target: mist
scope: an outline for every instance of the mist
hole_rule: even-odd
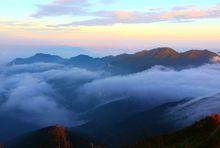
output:
[[[73,125],[77,124],[76,117],[75,113],[67,108],[68,102],[70,102],[75,99],[74,96],[67,101],[62,92],[62,91],[70,87],[77,88],[77,86],[82,84],[93,80],[102,77],[102,72],[91,72],[86,70],[73,67],[66,67],[63,65],[56,64],[52,64],[38,63],[39,64],[21,65],[15,66],[5,67],[1,69],[0,80],[1,80],[0,89],[0,109],[2,115],[7,114],[13,116],[13,117],[26,122],[30,122],[39,125],[49,125],[56,124],[69,125]],[[65,86],[61,85],[61,83],[67,85]],[[70,91],[74,92],[74,90],[68,90]],[[67,103],[65,106],[65,100]]]
[[[130,98],[143,104],[146,110],[150,109],[163,103],[181,100],[186,98],[194,100],[193,99],[198,97],[209,96],[219,93],[220,91],[220,64],[205,65],[197,68],[192,68],[184,70],[178,71],[166,67],[156,66],[148,70],[139,73],[121,76],[112,76],[103,71],[91,71],[74,67],[59,64],[41,63],[36,63],[38,64],[17,65],[2,67],[0,71],[0,112],[1,110],[0,116],[7,115],[16,120],[41,126],[60,124],[68,126],[73,126],[85,121],[78,120],[78,116],[83,113],[89,111],[107,103],[122,99]]]
[[[138,73],[125,76],[116,76],[94,81],[93,82],[84,84],[78,91],[79,95],[82,101],[96,98],[100,104],[104,104],[121,98],[132,98],[140,100],[142,103],[147,104],[146,108],[150,108],[167,102],[176,101],[184,99],[192,99],[197,97],[206,96],[212,95],[220,92],[220,76],[220,64],[215,64],[211,65],[206,65],[196,68],[194,68],[178,71],[168,68],[160,66],[156,66],[151,69]]]

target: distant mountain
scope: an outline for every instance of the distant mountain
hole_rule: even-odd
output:
[[[115,56],[108,56],[101,58],[95,58],[85,55],[81,55],[68,59],[64,59],[60,57],[51,55],[43,54],[36,54],[35,56],[28,58],[23,58],[25,59],[19,58],[14,60],[8,65],[19,64],[28,64],[40,62],[55,63],[60,63],[74,66],[91,70],[104,70],[110,72],[114,74],[126,74],[138,72],[148,69],[156,65],[160,65],[170,67],[179,70],[192,67],[200,66],[204,64],[211,63],[214,57],[219,57],[219,54],[206,50],[191,50],[186,52],[180,53],[171,48],[165,47],[161,47],[163,48],[158,48],[150,50],[145,50],[132,54],[123,54]]]
[[[9,65],[18,65],[25,64],[40,63],[62,63],[66,60],[58,56],[47,54],[39,53],[31,57],[27,58],[18,58],[9,63]]]
[[[160,65],[173,68],[178,70],[193,67],[200,66],[204,64],[211,63],[212,63],[211,59],[214,57],[219,56],[215,53],[211,52],[207,50],[191,50],[186,52],[180,53],[170,48],[164,47],[162,48],[158,48],[147,51],[147,50],[135,53],[136,54],[124,54],[114,57],[111,62],[108,67],[110,71],[117,72],[115,73],[120,73],[125,72],[130,73],[142,71],[150,68],[156,65]]]
[[[105,147],[100,144],[99,144],[90,138],[89,138],[84,135],[79,134],[70,132],[68,130],[61,126],[50,126],[52,127],[47,127],[30,133],[11,141],[7,144],[6,143],[6,147],[13,148],[100,148]]]
[[[71,65],[78,67],[87,69],[92,70],[100,69],[104,68],[106,64],[107,64],[105,60],[101,58],[95,58],[85,55],[80,55],[69,59],[64,62],[64,64]]]
[[[211,115],[197,122],[191,126],[185,128],[177,132],[170,134],[162,136],[159,136],[152,138],[140,140],[139,142],[132,146],[126,146],[129,148],[144,148],[142,147],[149,148],[155,148],[153,147],[162,148],[166,147],[168,148],[172,147],[173,148],[186,148],[184,147],[191,148],[204,148],[208,147],[213,148],[219,148],[220,144],[220,114],[215,114],[217,115]]]

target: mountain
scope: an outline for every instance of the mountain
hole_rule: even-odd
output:
[[[184,103],[181,105],[177,107],[172,109],[173,115],[172,113],[173,118],[176,118],[176,120],[180,120],[183,119],[185,120],[181,123],[184,125],[188,125],[192,123],[193,121],[201,119],[210,114],[220,113],[219,102],[220,104],[220,93],[216,93],[218,94],[210,95],[208,96],[195,98],[189,101]],[[203,109],[205,110],[202,110]]]
[[[192,125],[174,133],[162,136],[159,136],[151,138],[141,140],[137,143],[134,145],[130,146],[126,146],[124,147],[135,148],[144,148],[142,147],[149,148],[155,148],[153,147],[162,148],[166,148],[164,147],[171,148],[169,147],[176,148],[186,148],[184,147],[191,148],[204,148],[208,147],[213,148],[219,148],[220,146],[220,116],[219,114],[215,114],[207,117],[197,122]]]
[[[135,53],[136,54],[125,54],[114,57],[111,62],[110,62],[108,67],[111,72],[122,73],[130,73],[142,71],[150,68],[156,65],[160,65],[173,68],[178,70],[187,68],[200,66],[204,64],[211,63],[212,63],[211,59],[219,55],[216,54],[207,50],[191,50],[186,52],[180,53],[170,48],[164,47],[160,48],[158,48],[147,51],[149,50],[147,50]]]
[[[80,56],[73,57],[65,61],[64,64],[71,65],[78,67],[87,69],[92,70],[100,69],[104,68],[105,64],[106,66],[106,61],[104,59],[98,58],[94,58],[87,55],[78,55]]]
[[[220,114],[214,114],[196,122],[192,125],[184,128],[175,132],[167,134],[163,134],[160,136],[156,136],[144,138],[140,138],[135,144],[130,144],[129,145],[130,141],[125,141],[123,142],[124,136],[129,137],[133,137],[133,133],[118,133],[120,135],[115,135],[116,133],[112,133],[110,128],[108,135],[106,132],[106,137],[102,137],[108,139],[112,136],[116,136],[119,141],[124,144],[119,147],[128,148],[171,148],[169,147],[178,148],[204,148],[208,147],[215,148],[219,148],[220,142]],[[106,146],[84,134],[78,132],[74,132],[61,126],[50,126],[52,127],[47,127],[24,135],[20,137],[8,142],[5,146],[11,148],[61,148],[59,147],[66,148],[102,148],[106,147]],[[139,131],[143,133],[143,136],[145,132],[150,132],[149,129],[150,129],[149,125],[145,125],[145,130]],[[107,145],[107,147],[118,147],[118,146]],[[176,104],[170,104],[167,106],[172,106]],[[152,122],[155,120],[153,118]],[[125,126],[127,128],[125,123],[124,127]],[[166,105],[162,105],[165,107]]]
[[[75,127],[71,128],[72,131],[86,134],[94,137],[103,143],[113,148],[123,144],[133,144],[138,140],[144,137],[151,137],[151,136],[164,134],[178,129],[178,127],[175,127],[172,118],[168,117],[166,113],[169,113],[169,109],[173,108],[184,103],[188,101],[184,99],[180,101],[176,102],[171,102],[162,104],[151,109],[146,108],[146,107],[143,103],[136,101],[136,99],[129,98],[127,99],[119,100],[101,106],[89,112],[81,117],[85,121],[89,121],[82,125]]]
[[[79,134],[70,132],[68,130],[61,126],[50,126],[52,127],[48,127],[29,133],[11,141],[7,144],[6,143],[6,147],[13,148],[100,148],[105,147],[100,144],[99,144],[90,138],[89,138],[84,135]]]
[[[138,99],[133,98],[120,100],[105,104],[95,109],[90,111],[86,114],[82,116],[83,121],[89,121],[84,124],[77,127],[73,127],[71,130],[86,134],[87,135],[93,136],[100,141],[113,148],[121,145],[128,144],[132,144],[144,138],[148,138],[154,136],[162,135],[177,131],[205,117],[210,114],[220,113],[219,102],[220,94],[216,94],[208,97],[190,98],[177,99],[181,101],[172,102],[168,102],[155,107],[151,108],[146,107],[142,101],[142,103],[137,101]],[[162,100],[166,100],[166,98],[161,98]]]
[[[25,64],[40,63],[62,63],[66,60],[58,56],[47,54],[39,53],[31,57],[27,58],[18,58],[9,63],[8,65],[18,65]]]
[[[95,145],[105,145],[110,148],[114,148],[123,145],[129,145],[129,147],[137,146],[138,147],[148,147],[139,144],[145,143],[141,141],[152,142],[152,147],[154,147],[154,140],[156,144],[161,143],[169,144],[167,147],[174,147],[182,143],[185,143],[184,139],[186,139],[187,146],[190,147],[191,139],[187,139],[186,137],[192,138],[194,143],[205,140],[203,139],[193,139],[193,137],[203,137],[210,134],[215,129],[209,129],[209,125],[205,125],[201,130],[191,130],[178,136],[180,132],[185,131],[185,127],[192,124],[192,123],[201,119],[211,113],[219,113],[219,93],[213,96],[201,98],[188,98],[173,102],[168,102],[152,108],[146,107],[144,103],[139,102],[139,100],[134,98],[125,98],[121,100],[117,100],[97,107],[83,114],[81,114],[80,119],[87,122],[81,125],[70,128],[66,128],[59,126],[48,127],[19,137],[14,140],[10,140],[6,146],[15,147],[30,147],[39,146],[38,143],[42,143],[46,144],[45,147],[49,147],[51,143],[46,141],[51,141],[56,144],[50,147],[55,147],[59,142],[66,146],[66,143],[71,144],[78,147],[78,141],[83,141],[87,148],[91,142]],[[54,131],[58,131],[62,136],[54,136]],[[216,116],[211,116],[207,118],[219,119],[220,115]],[[159,135],[175,135],[168,139],[162,139],[168,137]],[[197,135],[195,133],[200,131],[205,131],[204,135],[202,132]],[[175,146],[173,141],[179,142]],[[190,134],[185,137],[184,136],[188,133]],[[201,127],[199,123],[198,127]],[[28,142],[31,142],[31,146]],[[160,146],[165,148],[166,146]],[[191,136],[192,132],[194,135]],[[205,108],[205,110],[200,110]],[[193,145],[192,147],[197,147]]]
[[[60,63],[86,69],[93,70],[104,70],[113,74],[126,74],[139,72],[150,68],[156,65],[160,65],[173,68],[179,70],[187,68],[200,66],[204,64],[211,63],[213,62],[212,59],[219,56],[218,54],[207,50],[191,50],[184,52],[178,52],[171,48],[166,47],[163,47],[150,50],[145,50],[132,54],[122,54],[115,56],[108,56],[101,58],[95,58],[85,55],[81,55],[68,59],[64,59],[60,57],[51,55],[43,54],[36,54],[35,56],[28,58],[23,58],[25,59],[20,58],[16,59],[9,63],[9,65],[29,64],[39,62],[56,63]]]

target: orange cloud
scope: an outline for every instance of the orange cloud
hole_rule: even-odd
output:
[[[135,24],[159,22],[167,21],[172,22],[179,22],[194,21],[200,19],[219,18],[220,16],[220,4],[218,4],[211,7],[200,9],[194,6],[195,7],[189,6],[185,6],[180,9],[174,8],[168,11],[164,11],[160,10],[156,11],[133,11],[123,10],[107,11],[103,11],[92,13],[89,14],[96,18],[80,21],[75,21],[71,23],[62,24],[54,25],[55,27],[66,26],[86,26],[107,25],[111,25],[119,23],[128,24]]]

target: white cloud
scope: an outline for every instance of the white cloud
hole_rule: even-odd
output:
[[[106,78],[107,79],[96,80],[90,83],[85,84],[79,91],[80,97],[81,95],[81,100],[85,101],[87,99],[94,99],[99,100],[100,104],[106,103],[119,98],[127,97],[131,97],[142,100],[146,104],[147,104],[151,107],[157,105],[167,102],[179,100],[186,98],[192,98],[201,96],[205,95],[214,94],[220,92],[220,76],[220,64],[214,65],[207,65],[197,68],[188,69],[180,71],[176,71],[171,69],[164,69],[160,67],[155,67],[149,70],[139,73],[126,76],[118,76]]]
[[[62,65],[56,64],[40,63],[37,64],[23,65],[16,65],[8,67],[4,67],[0,74],[0,106],[1,114],[9,114],[18,119],[26,122],[30,122],[34,124],[46,126],[56,124],[69,125],[73,126],[74,124],[78,124],[76,113],[68,108],[66,107],[76,98],[64,98],[65,93],[72,94],[75,90],[70,88],[74,88],[84,83],[89,82],[95,79],[99,79],[103,73],[99,72],[93,72],[82,69],[71,67],[65,67]],[[61,92],[67,90],[69,92]],[[61,102],[67,102],[65,104]],[[55,82],[59,82],[58,84]]]
[[[177,6],[170,10],[165,10],[151,11],[145,10],[147,11],[141,11],[119,10],[104,10],[96,12],[89,12],[88,14],[96,18],[92,19],[80,21],[75,21],[71,23],[62,24],[54,25],[53,26],[61,27],[70,26],[88,26],[107,25],[111,25],[119,23],[126,24],[133,24],[146,23],[161,22],[165,21],[170,22],[189,22],[194,21],[200,19],[219,18],[220,16],[219,4],[217,4],[211,7],[199,8],[195,6],[187,5],[181,6]]]
[[[216,63],[220,63],[220,57],[218,56],[217,56],[213,58],[212,61],[212,62]]]

